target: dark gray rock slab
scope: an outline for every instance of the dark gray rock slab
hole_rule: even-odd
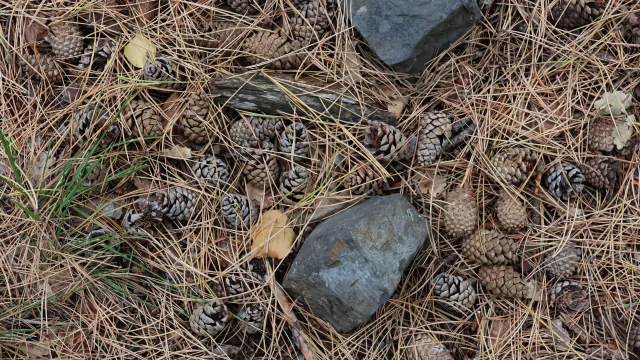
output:
[[[284,288],[294,297],[302,297],[316,316],[332,324],[337,331],[348,331],[368,320],[382,304],[388,300],[396,289],[403,272],[423,245],[428,236],[427,222],[408,201],[400,194],[381,197],[374,197],[330,218],[318,225],[305,241],[291,267],[283,283]]]
[[[344,0],[346,12],[350,15],[352,23],[380,59],[396,71],[417,74],[424,70],[427,62],[473,27],[481,17],[481,12],[475,0]]]

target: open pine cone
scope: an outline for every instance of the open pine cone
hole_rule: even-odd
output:
[[[366,194],[371,191],[374,194],[381,194],[386,180],[382,177],[376,174],[372,168],[368,166],[364,166],[355,170],[347,176],[343,184],[344,188],[349,190],[354,195],[361,195]]]
[[[520,200],[513,197],[507,192],[503,190],[500,194],[499,198],[495,206],[496,215],[500,223],[502,228],[508,231],[517,231],[527,226],[527,212],[526,208]]]
[[[550,295],[551,303],[559,313],[568,313],[572,314],[578,312],[587,310],[590,306],[588,294],[580,285],[574,282],[564,280],[556,283],[550,290]]]
[[[161,137],[164,133],[161,116],[156,110],[150,102],[143,100],[131,100],[125,107],[122,114],[122,118],[129,129],[136,137]]]
[[[148,198],[149,207],[162,214],[169,219],[181,221],[189,220],[199,209],[197,195],[188,189],[180,187],[173,187],[166,191],[158,191],[155,195]]]
[[[257,209],[253,202],[243,195],[233,193],[229,193],[224,196],[222,200],[222,212],[225,219],[229,225],[236,227],[241,227],[243,226],[247,228],[257,219],[259,214]]]
[[[445,202],[443,214],[443,220],[444,226],[450,237],[457,238],[472,234],[477,227],[478,215],[478,209],[476,200],[476,196],[472,189],[465,187],[463,188],[457,188],[448,193],[445,198]]]
[[[304,166],[297,165],[292,169],[284,173],[283,174],[280,183],[280,190],[283,196],[283,202],[290,205],[296,204],[303,199],[307,194],[309,186],[309,171]]]
[[[115,40],[109,39],[99,39],[96,43],[92,43],[86,46],[83,53],[80,58],[79,63],[79,68],[87,68],[91,67],[95,69],[100,67],[107,63],[110,58],[118,51],[118,44]]]
[[[585,177],[578,167],[568,163],[556,163],[547,170],[545,174],[545,184],[549,192],[557,198],[563,201],[567,201],[570,199],[575,199],[584,187]]]
[[[320,38],[331,29],[331,20],[334,16],[335,8],[335,1],[310,0],[301,5],[299,9],[289,21],[288,27],[294,39],[304,43],[309,43]]]
[[[296,40],[291,41],[287,37],[265,31],[260,31],[251,36],[246,39],[243,45],[243,50],[248,54],[247,60],[250,64],[254,65],[267,62],[266,67],[278,70],[287,70],[300,68],[304,59],[304,55],[298,53],[302,46],[300,42]]]
[[[56,56],[58,58],[74,60],[84,53],[84,44],[83,37],[78,24],[68,21],[63,21],[51,26],[45,40],[51,44],[52,51]]]
[[[246,333],[251,334],[262,332],[264,324],[266,318],[265,313],[265,308],[260,304],[244,304],[238,313],[238,318],[242,323]]]
[[[493,230],[478,229],[474,234],[465,238],[462,243],[462,252],[466,259],[474,262],[480,265],[513,263],[516,259],[518,246],[514,241]]]
[[[425,334],[419,334],[414,337],[413,343],[407,350],[408,359],[415,360],[455,360],[449,351],[449,350],[444,347],[434,340]]]
[[[168,91],[182,90],[186,87],[177,71],[177,69],[173,64],[171,58],[163,56],[159,56],[154,59],[147,61],[144,67],[143,80],[155,82],[151,85],[155,88]]]
[[[560,28],[568,30],[572,30],[589,24],[603,13],[604,8],[607,2],[606,0],[562,0],[555,4],[551,9],[551,18],[557,25]]]
[[[505,182],[508,184],[519,185],[528,178],[535,165],[537,157],[537,154],[528,148],[513,147],[511,148],[502,149],[495,154],[491,160],[491,163],[495,171],[497,179]]]
[[[30,54],[20,57],[20,65],[25,73],[30,76],[34,76],[54,84],[62,82],[63,78],[63,70],[52,55],[41,55],[37,53],[35,54]]]
[[[268,141],[263,141],[261,144],[261,148],[249,148],[242,156],[244,163],[244,167],[242,168],[242,172],[248,182],[258,187],[268,186],[270,179],[274,180],[279,178],[280,167],[274,154],[274,145]]]
[[[433,288],[434,295],[442,298],[446,301],[448,305],[458,310],[472,309],[477,297],[476,291],[470,283],[459,276],[444,274],[439,274],[431,281],[431,285]]]
[[[613,158],[601,157],[595,157],[593,158],[589,158],[585,163],[580,166],[580,168],[585,177],[586,182],[596,188],[601,189],[607,189],[614,188],[617,182],[617,169],[619,166],[619,162]]]
[[[111,117],[106,109],[95,103],[90,103],[81,106],[75,111],[73,117],[74,121],[73,126],[73,132],[75,137],[85,143],[94,137],[102,137],[100,141],[99,148],[104,148],[113,142],[117,141],[120,136],[120,129],[115,123],[110,123]]]
[[[397,159],[404,159],[408,149],[408,141],[402,132],[393,126],[376,121],[371,121],[366,131],[364,142],[365,146],[377,160],[384,163],[388,163]]]
[[[608,118],[599,118],[589,123],[587,141],[588,145],[591,149],[608,153],[613,151],[615,147],[614,140],[614,133],[616,130],[616,122]]]
[[[535,282],[524,282],[518,272],[513,269],[510,265],[486,265],[479,268],[478,273],[479,278],[483,286],[494,295],[508,297],[513,297],[527,299],[531,299],[535,295],[536,287]]]
[[[582,254],[581,249],[577,247],[575,243],[571,242],[567,242],[559,251],[556,250],[548,252],[545,258],[544,267],[548,273],[557,278],[566,278],[573,275],[577,270]]]
[[[227,326],[230,319],[228,310],[226,306],[222,301],[214,300],[211,303],[199,306],[194,310],[189,319],[190,326],[194,333],[203,336],[215,336],[222,332]]]
[[[107,169],[102,163],[102,162],[97,160],[93,161],[89,160],[86,164],[81,170],[80,175],[83,179],[86,175],[86,179],[82,182],[84,186],[89,187],[97,186],[97,190],[102,188],[101,184],[106,186],[105,181],[107,177]]]
[[[309,157],[309,141],[306,129],[302,122],[298,122],[287,125],[282,132],[279,139],[280,147],[280,152],[285,154],[288,157],[293,156],[294,160],[302,160]]]
[[[229,169],[226,163],[222,159],[210,154],[195,163],[192,168],[196,178],[204,180],[212,185],[217,186],[227,182],[229,178]]]
[[[629,336],[629,343],[632,347],[636,348],[640,348],[640,324],[638,324],[631,329],[631,332]]]
[[[425,112],[420,118],[416,152],[417,152],[417,159],[420,166],[427,166],[431,164],[442,154],[444,142],[452,136],[452,116],[439,110],[435,112]]]
[[[178,128],[188,140],[197,145],[202,145],[208,143],[212,139],[214,135],[210,129],[210,105],[208,100],[204,91],[199,90],[197,91],[191,91],[188,96],[184,110],[178,120],[177,123]]]
[[[244,152],[245,148],[256,148],[264,141],[272,141],[283,129],[283,125],[280,119],[275,118],[253,117],[249,117],[245,119],[239,119],[233,122],[232,123],[229,128],[229,136],[232,141],[240,152]]]

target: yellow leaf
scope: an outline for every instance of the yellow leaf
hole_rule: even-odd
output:
[[[295,234],[293,230],[287,226],[288,222],[287,215],[278,210],[271,210],[264,213],[258,223],[255,224],[250,231],[250,235],[253,241],[251,248],[252,256],[259,256],[266,255],[273,258],[282,259],[288,255],[295,238]]]
[[[134,37],[124,48],[124,55],[127,60],[134,66],[139,68],[143,68],[148,60],[155,58],[156,50],[156,46],[147,38],[143,34],[137,33]]]

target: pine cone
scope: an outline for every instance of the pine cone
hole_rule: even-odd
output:
[[[412,360],[452,360],[454,359],[449,350],[444,347],[429,337],[425,334],[420,334],[415,336],[414,337],[414,343],[408,350],[409,354],[408,358]]]
[[[293,156],[294,160],[301,160],[300,158],[304,159],[309,157],[309,142],[307,132],[304,124],[300,122],[288,124],[282,132],[279,139],[280,147],[280,152],[281,152],[288,156]]]
[[[134,228],[145,228],[162,222],[164,215],[164,210],[158,208],[156,203],[148,201],[147,199],[140,199],[135,202],[125,215],[122,221],[122,226],[130,233],[129,229]]]
[[[505,191],[502,191],[498,200],[496,203],[495,208],[497,217],[503,229],[507,231],[517,231],[527,226],[527,212],[525,207],[519,199],[511,197],[509,193]]]
[[[206,155],[204,158],[198,161],[193,165],[192,169],[197,179],[202,179],[214,186],[219,186],[223,183],[227,182],[229,178],[229,169],[226,163],[221,159],[213,155]]]
[[[545,258],[545,262],[544,266],[546,271],[553,276],[557,278],[566,278],[572,276],[577,270],[582,254],[581,249],[577,247],[575,243],[569,242],[558,251],[556,250],[548,252]]]
[[[309,172],[304,166],[296,165],[295,167],[287,172],[283,173],[280,183],[280,190],[283,196],[283,202],[290,205],[294,205],[306,197],[309,184]]]
[[[407,139],[402,132],[393,126],[376,121],[371,121],[366,131],[364,142],[365,146],[377,160],[384,163],[388,163],[397,159],[404,159],[406,155],[408,142]]]
[[[86,178],[83,183],[83,186],[87,187],[91,187],[99,185],[104,185],[107,175],[107,168],[103,166],[100,161],[88,161],[82,169],[80,176],[83,178],[86,176]]]
[[[248,228],[252,224],[253,224],[258,217],[258,210],[255,206],[252,201],[245,196],[233,193],[229,193],[224,196],[222,200],[222,212],[226,220],[231,226],[238,227],[244,226]]]
[[[227,308],[223,301],[215,300],[208,304],[198,306],[190,316],[189,321],[191,328],[196,334],[204,336],[216,336],[226,328],[229,320],[229,313]]]
[[[283,129],[283,125],[279,119],[275,118],[249,117],[250,118],[236,120],[229,126],[229,136],[232,142],[236,144],[237,147],[253,148],[257,148],[261,142],[273,140]],[[239,149],[242,153],[245,149]]]
[[[20,58],[20,65],[25,73],[30,76],[35,76],[55,84],[63,81],[63,73],[61,68],[54,57],[49,55],[30,54]]]
[[[197,45],[204,48],[215,49],[224,49],[228,48],[236,42],[240,41],[245,29],[241,28],[241,24],[228,21],[212,21],[204,24],[204,27],[199,31],[202,36],[195,41]]]
[[[518,147],[513,147],[500,150],[495,154],[491,160],[491,163],[496,173],[498,179],[507,183],[508,184],[519,185],[528,178],[530,173],[535,165],[537,158],[537,154],[530,149]]]
[[[616,130],[616,122],[611,120],[612,119],[599,118],[590,123],[588,130],[587,142],[589,147],[594,150],[606,152],[608,153],[613,151],[615,147],[614,140],[614,133]]]
[[[510,265],[486,265],[479,268],[478,273],[479,278],[484,287],[495,295],[499,296],[531,299],[535,294],[536,287],[534,282],[525,283],[522,279],[519,273],[514,270]]]
[[[242,272],[238,272],[227,275],[224,280],[224,285],[227,296],[236,296],[251,290],[255,289],[260,286],[264,284],[264,277],[255,277],[253,273],[247,269],[243,267]]]
[[[580,167],[587,183],[598,189],[606,189],[613,188],[617,182],[617,173],[616,171],[619,165],[619,162],[612,158],[600,157],[590,158]]]
[[[161,116],[156,110],[150,102],[143,100],[131,100],[125,107],[122,114],[122,118],[127,126],[136,137],[161,137],[164,133]]]
[[[164,214],[168,219],[181,221],[190,219],[193,214],[199,210],[197,195],[188,189],[180,187],[169,188],[169,191],[162,191],[156,192],[155,196],[150,197],[148,200],[152,209],[156,210]]]
[[[154,82],[152,86],[161,90],[173,91],[176,90],[183,90],[185,86],[180,77],[175,66],[172,64],[172,60],[167,57],[160,56],[146,62],[144,69],[143,78],[145,80]]]
[[[620,12],[628,14],[626,18],[622,23],[624,36],[633,44],[640,45],[640,7],[637,7],[631,10],[626,6],[620,6]]]
[[[471,235],[477,227],[478,217],[478,210],[476,200],[476,196],[472,189],[466,188],[457,188],[446,195],[443,216],[444,226],[449,236],[455,238]]]
[[[633,348],[640,348],[640,324],[632,328],[629,336],[630,344]]]
[[[88,44],[79,60],[79,67],[82,68],[90,68],[88,67],[98,68],[106,64],[111,57],[118,51],[118,44],[115,40],[109,39],[99,39],[96,43]]]
[[[557,163],[550,168],[549,168],[545,174],[545,184],[549,192],[560,200],[565,201],[577,198],[578,194],[583,190],[584,186],[585,178],[579,168],[569,163]]]
[[[243,50],[248,53],[247,60],[252,65],[260,64],[269,61],[265,66],[272,69],[283,70],[297,69],[301,67],[304,59],[304,55],[298,53],[302,46],[298,40],[290,41],[287,37],[265,31],[261,31],[247,38],[243,45]]]
[[[512,240],[504,236],[496,231],[490,230],[479,229],[472,235],[464,239],[462,243],[462,252],[466,259],[473,261],[480,265],[513,263],[517,257],[517,244]]]
[[[590,306],[588,294],[578,283],[564,280],[566,281],[560,281],[554,285],[550,291],[551,303],[559,313],[574,313],[587,310]]]
[[[452,117],[448,114],[441,111],[424,113],[421,117],[417,143],[417,158],[420,166],[427,166],[434,162],[442,153],[445,140],[452,136]]]
[[[361,195],[366,194],[371,191],[375,194],[381,194],[386,180],[382,177],[377,175],[371,167],[366,166],[364,167],[360,167],[346,177],[343,185],[345,189],[348,189],[354,195]]]
[[[242,172],[248,182],[258,187],[262,187],[269,183],[270,180],[274,180],[279,178],[279,173],[280,169],[278,164],[277,159],[274,155],[274,147],[272,143],[268,141],[263,141],[260,149],[254,148],[248,149],[245,154],[242,154],[244,162],[244,166]]]
[[[446,300],[448,305],[449,305],[456,309],[472,309],[477,297],[475,290],[470,283],[459,276],[444,274],[438,274],[431,282],[434,294]]]
[[[238,317],[243,324],[247,334],[252,334],[262,332],[265,320],[265,308],[260,304],[244,304],[238,313]]]
[[[186,106],[177,123],[178,127],[187,139],[188,140],[195,144],[201,145],[206,144],[212,139],[214,135],[210,129],[209,121],[210,105],[204,91],[191,91],[188,96]]]
[[[265,4],[266,0],[227,0],[228,5],[236,12],[242,14],[254,14],[258,13]]]
[[[95,135],[99,138],[101,137],[99,148],[105,148],[110,144],[118,140],[120,136],[120,129],[115,123],[110,123],[111,117],[106,109],[94,103],[89,103],[77,109],[74,113],[74,121],[73,128],[75,137],[85,143],[89,141]]]
[[[553,21],[557,23],[557,27],[562,29],[571,30],[590,24],[595,19],[602,14],[607,1],[599,0],[562,0],[552,8],[550,13]]]
[[[299,12],[296,12],[293,17],[289,20],[288,29],[285,29],[285,32],[291,32],[294,39],[304,43],[309,43],[321,38],[324,34],[330,30],[331,26],[331,19],[333,18],[335,9],[333,1],[329,1],[325,6],[324,1],[311,0],[301,6]]]
[[[67,21],[64,21],[51,26],[45,40],[51,44],[53,53],[55,54],[57,58],[70,59],[76,58],[83,54],[84,48],[83,37],[78,24]]]

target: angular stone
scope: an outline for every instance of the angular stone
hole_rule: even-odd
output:
[[[283,283],[284,288],[294,296],[300,296],[308,304],[314,315],[330,323],[340,332],[348,331],[368,320],[382,304],[386,302],[394,292],[401,278],[403,272],[420,249],[428,236],[427,222],[410,203],[399,194],[372,198],[328,219],[316,227],[303,244]]]
[[[372,49],[383,62],[397,71],[418,74],[424,70],[427,62],[473,27],[476,22],[481,18],[481,12],[475,0],[344,0],[346,12],[350,17],[353,25],[364,38]]]

